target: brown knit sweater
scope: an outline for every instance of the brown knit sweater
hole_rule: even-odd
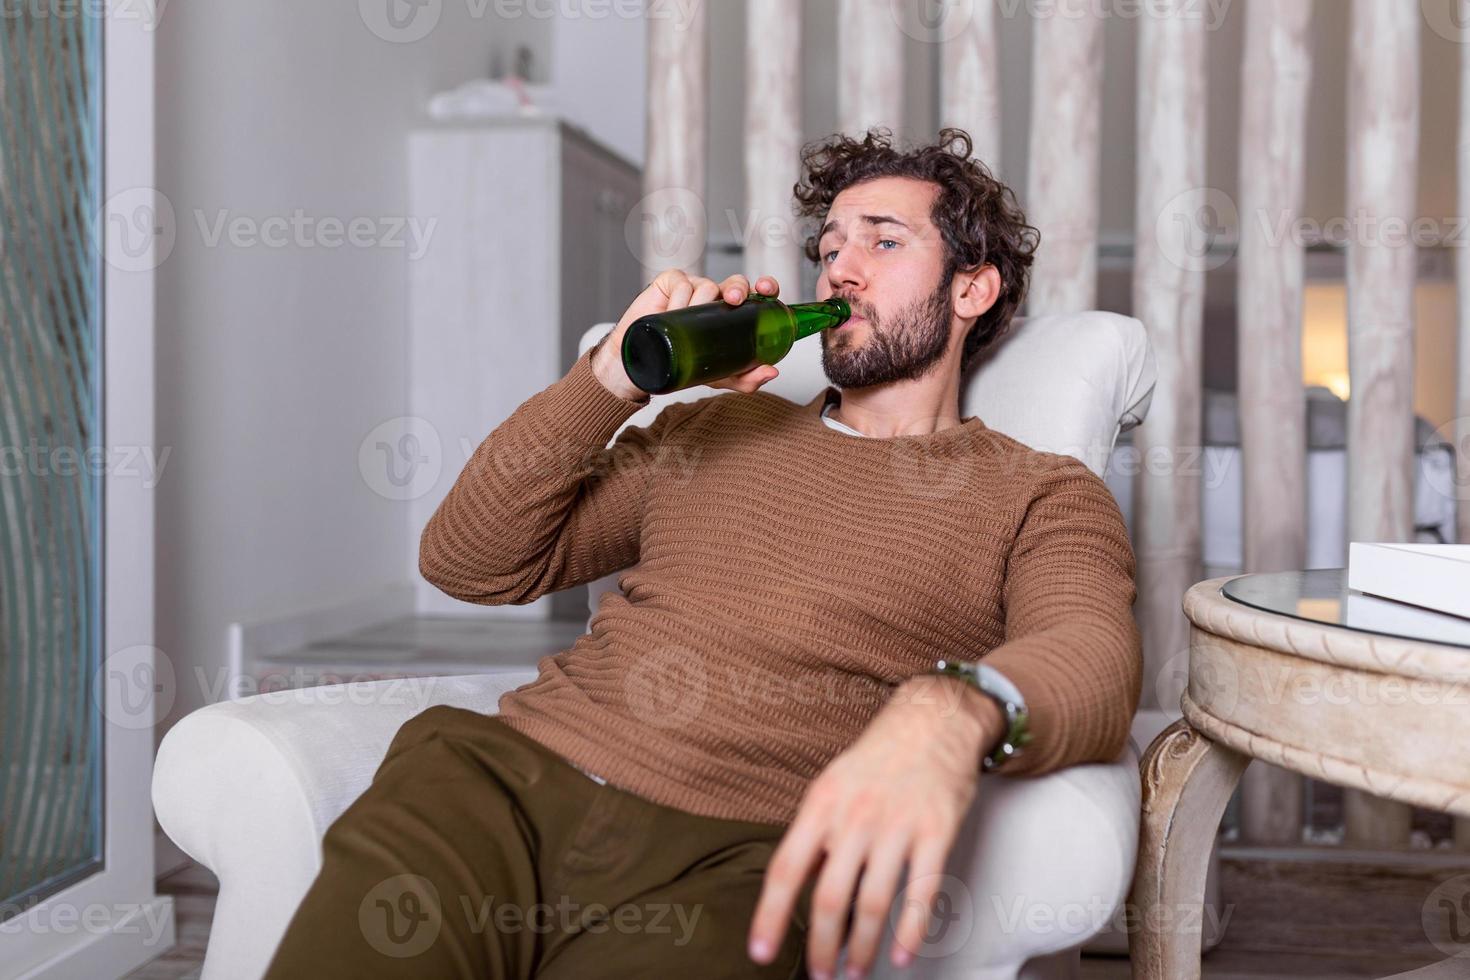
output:
[[[1033,740],[1007,771],[1039,775],[1075,763],[1113,760],[1123,751],[1141,691],[1141,647],[1132,614],[1134,559],[1120,511],[1104,482],[1073,457],[1034,451],[974,418],[929,435],[857,439],[826,426],[819,415],[834,387],[801,406],[767,392],[727,393],[665,407],[653,424],[612,435],[641,405],[612,394],[593,374],[589,352],[561,379],[524,402],[480,444],[421,536],[420,568],[425,578],[451,596],[481,604],[517,604],[635,565],[602,600],[588,632],[563,653],[541,659],[538,680],[502,697],[499,712],[509,725],[612,784],[661,804],[708,816],[783,824],[793,819],[805,786],[865,728],[898,683],[944,658],[985,659],[1018,685],[1031,711]]]

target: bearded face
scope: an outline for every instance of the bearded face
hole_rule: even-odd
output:
[[[835,294],[848,300],[855,317],[836,329],[823,331],[821,335],[823,369],[829,380],[840,389],[855,389],[920,378],[942,358],[950,340],[953,316],[950,275],[944,277],[932,293],[888,314],[880,315],[869,303]]]

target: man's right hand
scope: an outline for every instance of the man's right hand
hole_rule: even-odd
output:
[[[751,291],[750,283],[744,275],[732,275],[720,284],[706,277],[690,276],[678,268],[662,271],[649,286],[637,296],[594,355],[592,367],[599,380],[608,390],[624,399],[637,402],[646,402],[649,396],[630,380],[622,363],[621,351],[623,338],[629,326],[641,316],[722,300],[734,307],[743,303]],[[709,383],[710,387],[730,389],[749,393],[778,376],[777,368],[769,365],[758,365],[748,371]],[[755,288],[760,294],[775,297],[780,289],[774,277],[764,276],[757,280]]]

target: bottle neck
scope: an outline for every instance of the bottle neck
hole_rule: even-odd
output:
[[[829,328],[836,327],[851,317],[851,311],[847,301],[840,299],[831,299],[826,301],[792,304],[789,307],[796,324],[796,339],[800,339]]]

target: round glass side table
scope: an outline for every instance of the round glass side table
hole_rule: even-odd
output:
[[[1188,683],[1179,703],[1183,716],[1151,742],[1141,761],[1143,808],[1138,859],[1130,900],[1141,927],[1129,934],[1134,978],[1175,979],[1200,976],[1200,913],[1209,854],[1224,808],[1251,758],[1375,796],[1470,818],[1470,708],[1470,621],[1346,590],[1344,569],[1221,577],[1198,583],[1186,593],[1182,607],[1191,624]],[[1470,956],[1470,943],[1448,935],[1430,940],[1450,956]]]

